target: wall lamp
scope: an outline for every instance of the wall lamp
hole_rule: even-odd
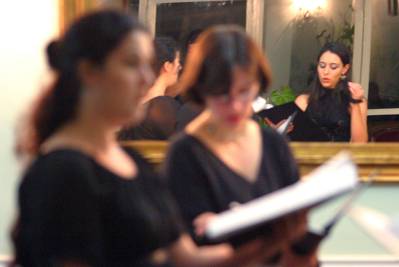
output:
[[[326,0],[293,0],[292,3],[293,8],[298,12],[303,15],[304,18],[308,18],[310,17],[316,13],[322,11],[326,6]]]

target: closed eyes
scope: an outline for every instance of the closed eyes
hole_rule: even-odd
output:
[[[336,63],[332,63],[328,64],[327,63],[323,62],[319,62],[319,64],[318,64],[321,69],[323,69],[327,67],[327,65],[329,65],[330,69],[334,70],[340,67],[340,64]]]

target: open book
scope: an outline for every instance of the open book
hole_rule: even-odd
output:
[[[227,240],[232,237],[237,236],[241,233],[265,224],[271,221],[305,208],[313,207],[319,204],[356,188],[359,182],[358,178],[357,169],[348,152],[341,152],[335,156],[301,180],[294,184],[239,206],[233,209],[220,213],[213,219],[209,223],[205,232],[205,236],[208,240],[215,241],[222,241]]]
[[[287,134],[291,141],[310,141],[317,142],[330,141],[330,139],[326,133],[304,112],[294,103],[296,102],[292,102],[277,106],[271,108],[262,110],[256,113],[256,115],[262,118],[266,117],[270,120],[275,124],[276,124],[283,120],[289,120],[291,115],[295,114],[296,116],[291,117],[290,121],[294,126],[293,130]]]
[[[299,111],[294,111],[276,130],[278,133],[282,134],[286,134],[290,124],[292,123],[296,116],[298,112]]]
[[[368,234],[389,251],[395,255],[399,256],[399,221],[395,221],[386,215],[373,209],[368,208],[364,207],[357,206],[353,207],[349,213],[350,218],[360,225],[365,231]]]

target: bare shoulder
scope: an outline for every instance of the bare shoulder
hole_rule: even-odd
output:
[[[309,95],[307,94],[302,94],[298,96],[297,97],[295,100],[295,104],[303,111],[305,111],[308,105]]]

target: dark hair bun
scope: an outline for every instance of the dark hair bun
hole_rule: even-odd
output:
[[[59,71],[61,68],[62,63],[62,59],[60,46],[60,41],[56,40],[53,40],[48,44],[46,49],[47,59],[49,66],[53,69]]]

